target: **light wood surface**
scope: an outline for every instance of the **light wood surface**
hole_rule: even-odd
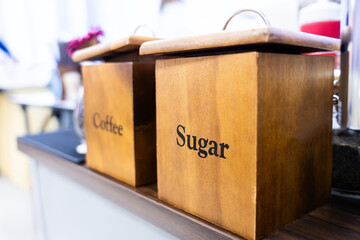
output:
[[[85,112],[85,129],[88,148],[87,159],[86,163],[91,168],[125,182],[133,186],[137,186],[154,182],[156,181],[156,160],[155,131],[155,68],[154,63],[108,63],[97,65],[86,66],[82,68],[84,81],[85,94],[84,98]],[[113,123],[109,124],[101,126],[101,121]]]
[[[148,37],[134,36],[124,37],[124,38],[107,43],[100,44],[94,45],[90,47],[78,50],[72,56],[72,60],[75,62],[79,62],[87,60],[91,60],[98,59],[105,56],[134,51],[138,51],[141,44],[147,41],[156,40],[157,38]]]
[[[199,52],[212,49],[229,48],[233,50],[240,49],[245,49],[255,48],[252,50],[259,50],[271,52],[292,52],[297,53],[308,52],[331,51],[340,50],[340,40],[306,33],[283,30],[272,27],[266,27],[268,28],[255,29],[240,31],[227,31],[197,36],[162,40],[147,42],[141,45],[140,50],[140,55],[155,54],[168,54],[190,52]],[[251,47],[250,45],[256,45]]]
[[[206,221],[198,218],[166,203],[158,199],[157,195],[156,184],[135,188],[107,176],[99,174],[89,169],[83,165],[78,165],[68,161],[54,154],[49,153],[28,144],[18,139],[18,145],[21,150],[39,163],[51,169],[102,196],[106,200],[113,202],[117,206],[123,208],[160,228],[181,239],[212,239],[216,240],[223,239],[244,239],[240,237]],[[314,239],[351,240],[360,239],[360,202],[356,199],[349,199],[333,195],[330,203],[311,212],[303,217],[288,224],[283,228],[266,238],[267,239],[289,239],[293,240]]]
[[[6,94],[4,93],[0,93],[0,162],[0,173],[18,186],[28,189],[30,186],[29,165],[29,161],[27,156],[17,150],[16,137],[21,136],[26,134],[24,116],[20,106],[10,103]]]
[[[156,67],[158,192],[160,199],[244,237],[250,239],[259,239],[269,234],[292,220],[325,203],[329,198],[331,182],[331,126],[333,59],[328,57],[292,55],[250,52],[246,53],[200,57],[157,60]],[[219,156],[221,143],[227,144],[228,148],[224,149],[224,158],[210,154],[209,146],[211,139],[217,143]],[[204,145],[204,141],[208,141],[208,156],[204,158],[199,155],[199,144]],[[187,145],[187,134],[192,141],[195,135],[198,151],[190,150]],[[179,124],[186,129],[180,129],[184,139],[177,133]],[[198,142],[203,137],[202,143]]]
[[[30,182],[29,161],[28,157],[17,149],[16,138],[30,133],[26,131],[25,118],[24,113],[20,105],[12,102],[11,96],[15,95],[36,94],[34,93],[45,94],[49,91],[45,89],[37,89],[35,90],[30,89],[26,90],[15,90],[4,92],[0,92],[0,174],[4,176],[17,186],[28,190],[31,186]],[[31,133],[38,133],[43,129],[41,129],[43,121],[51,114],[51,109],[33,106],[30,104],[27,109],[27,113],[29,120],[30,129]],[[58,123],[54,118],[47,127],[46,131],[53,131],[58,128]]]

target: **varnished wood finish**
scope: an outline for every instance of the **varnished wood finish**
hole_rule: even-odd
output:
[[[251,238],[254,230],[256,211],[255,207],[256,197],[256,120],[257,110],[256,106],[257,88],[257,53],[236,56],[232,55],[226,55],[196,58],[185,58],[169,60],[161,60],[156,62],[157,122],[157,136],[158,184],[159,198],[171,204],[233,231],[245,237]],[[213,140],[219,143],[225,141],[230,147],[226,154],[226,160],[210,156],[205,159],[198,158],[197,152],[177,145],[177,128],[179,124],[185,126],[186,133],[195,136]]]
[[[133,186],[137,186],[151,183],[156,181],[155,111],[155,82],[154,63],[129,63],[108,63],[97,65],[86,66],[82,68],[84,81],[85,93],[84,101],[85,109],[85,126],[88,149],[86,164],[91,168],[111,176],[127,183]],[[99,128],[100,120],[106,121],[107,116],[112,119],[112,124],[121,125],[123,130],[119,131],[123,135]],[[96,127],[94,124],[94,114],[98,114],[96,117]]]
[[[313,56],[294,56],[270,54],[260,54],[258,60],[258,116],[257,125],[258,129],[257,140],[257,212],[256,231],[259,237],[264,237],[285,224],[324,204],[329,200],[331,187],[332,161],[332,103],[333,69],[334,63],[332,58]]]
[[[188,214],[177,208],[170,206],[157,198],[156,185],[150,185],[137,188],[132,187],[107,176],[98,174],[84,166],[74,164],[62,158],[50,153],[45,152],[20,140],[18,144],[19,149],[29,155],[40,163],[67,177],[102,196],[106,199],[125,209],[181,239],[244,239],[240,237],[192,215]],[[360,200],[349,200],[333,196],[330,203],[322,207],[317,209],[301,218],[290,223],[283,228],[266,238],[267,239],[288,239],[292,240],[313,239],[330,239],[335,240],[360,239]]]
[[[206,35],[188,37],[162,40],[147,42],[141,45],[140,50],[140,55],[155,54],[168,54],[177,53],[207,51],[211,49],[227,48],[232,47],[232,48],[241,47],[248,45],[258,45],[265,44],[265,48],[261,50],[280,52],[278,51],[286,52],[290,51],[299,53],[304,52],[308,52],[331,51],[340,50],[340,40],[316,35],[299,32],[292,32],[287,30],[283,30],[272,27],[266,27],[268,28],[245,30],[246,31],[223,32],[214,33]]]
[[[156,66],[158,192],[160,199],[249,239],[259,239],[269,234],[292,220],[325,203],[329,198],[331,182],[331,126],[333,58],[325,57],[250,52],[246,53],[201,57],[158,60]],[[200,158],[197,151],[188,149],[187,143],[181,148],[177,141],[182,143],[176,130],[179,125],[185,126],[186,134],[230,145],[223,158],[212,156]]]
[[[111,55],[115,55],[115,54],[119,55],[119,53],[123,53],[135,51],[137,52],[141,44],[147,41],[156,40],[156,38],[149,37],[133,36],[128,36],[130,37],[125,37],[121,39],[107,43],[99,44],[76,51],[72,56],[73,62],[81,62],[81,61],[97,59]]]

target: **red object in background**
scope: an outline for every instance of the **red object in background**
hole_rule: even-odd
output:
[[[66,50],[69,56],[71,57],[74,52],[82,48],[88,47],[95,44],[99,43],[99,39],[98,41],[97,37],[104,34],[100,27],[95,27],[91,28],[87,35],[84,36],[79,38],[74,39],[68,42]]]
[[[299,15],[300,31],[307,33],[313,34],[340,39],[340,31],[341,9],[341,5],[338,3],[331,0],[317,0],[312,3],[304,7],[300,10]],[[339,69],[339,65],[340,61],[339,57],[339,53],[335,52],[329,53],[318,53],[313,55],[334,56],[335,58],[335,69]]]
[[[302,25],[301,24],[300,31],[313,34],[320,35],[328,37],[336,38],[340,39],[340,21],[323,21],[319,22],[316,22],[306,23]],[[320,54],[316,54],[316,55],[327,56],[331,56],[335,57],[335,68],[339,68],[339,57],[337,53],[324,53]]]
[[[329,37],[336,38],[340,39],[340,21],[321,21],[323,22],[318,22],[306,23],[301,26],[300,29],[303,32],[315,34]]]

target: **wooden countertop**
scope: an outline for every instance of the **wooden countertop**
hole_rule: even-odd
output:
[[[161,201],[157,198],[157,189],[156,184],[135,188],[89,169],[84,165],[78,165],[68,161],[56,155],[32,146],[19,139],[18,144],[19,149],[41,163],[99,194],[121,207],[129,211],[175,236],[181,239],[242,239],[241,237],[165,203]],[[360,200],[349,199],[340,197],[333,195],[330,203],[317,209],[301,218],[290,223],[265,239],[360,239]]]

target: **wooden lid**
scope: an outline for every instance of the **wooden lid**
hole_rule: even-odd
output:
[[[86,48],[75,51],[72,56],[72,61],[77,62],[88,60],[93,60],[101,58],[106,56],[113,55],[130,52],[134,51],[138,51],[142,43],[154,40],[159,40],[156,38],[149,37],[133,36],[129,36],[124,38],[108,43],[94,45]]]
[[[205,35],[162,40],[143,43],[140,49],[140,55],[157,54],[171,54],[195,52],[218,51],[225,49],[248,51],[262,51],[271,52],[294,53],[304,53],[340,50],[340,40],[301,32],[295,32],[286,30],[282,30],[271,27],[266,27],[266,28],[246,30],[244,31],[227,31]]]

